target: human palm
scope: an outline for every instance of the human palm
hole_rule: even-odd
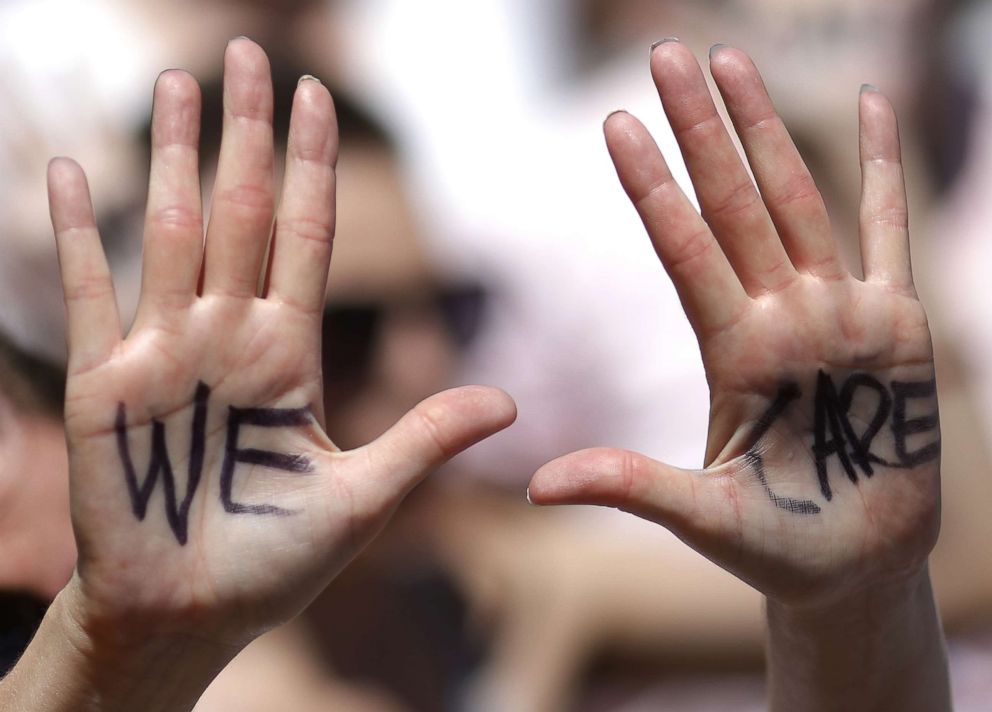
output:
[[[81,168],[67,159],[55,159],[49,173],[50,196],[67,306],[69,361],[65,416],[70,458],[72,516],[80,552],[75,585],[83,602],[83,625],[121,633],[190,635],[235,644],[293,616],[373,537],[405,494],[436,465],[513,421],[513,403],[498,390],[471,386],[436,395],[419,405],[376,441],[355,451],[340,452],[323,431],[320,325],[333,235],[337,133],[331,96],[318,81],[301,81],[293,104],[284,185],[277,209],[273,184],[272,91],[267,58],[256,44],[241,38],[230,43],[225,58],[224,131],[208,229],[203,237],[198,175],[199,91],[193,78],[182,72],[164,72],[156,85],[149,194],[144,243],[142,293],[134,325],[123,340],[111,282]]]
[[[770,101],[755,68],[741,51],[717,46],[711,54],[712,71],[748,157],[758,187],[752,183],[715,108],[695,59],[680,42],[665,42],[652,51],[652,71],[699,199],[701,216],[680,191],[653,141],[639,122],[622,112],[610,116],[605,127],[608,145],[622,183],[641,216],[698,337],[711,394],[711,410],[704,471],[679,470],[634,453],[600,449],[578,452],[549,463],[534,475],[529,494],[536,503],[586,502],[617,506],[666,525],[696,549],[775,599],[804,605],[826,601],[919,571],[933,546],[939,525],[939,440],[931,344],[925,313],[916,297],[910,268],[905,201],[895,117],[884,97],[869,87],[861,95],[861,150],[864,180],[861,216],[861,240],[865,279],[855,278],[842,264],[819,193]]]

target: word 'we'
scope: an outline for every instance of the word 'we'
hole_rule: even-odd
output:
[[[201,479],[205,455],[207,410],[210,388],[201,381],[195,390],[186,493],[181,501],[177,500],[176,482],[166,443],[165,424],[153,418],[149,461],[144,479],[139,483],[128,442],[125,405],[119,402],[115,425],[117,443],[133,513],[139,521],[144,521],[149,501],[160,478],[164,489],[166,518],[178,542],[184,546],[188,538],[188,518],[191,505]],[[306,456],[249,448],[238,448],[238,439],[242,425],[268,428],[305,426],[311,422],[309,409],[239,408],[230,406],[224,455],[220,478],[220,499],[225,511],[234,514],[273,515],[289,515],[292,511],[270,504],[244,504],[232,500],[232,488],[236,463],[243,463],[298,473],[312,472],[312,465]]]

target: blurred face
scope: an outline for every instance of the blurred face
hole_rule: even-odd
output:
[[[394,160],[377,148],[342,149],[338,167],[337,228],[328,288],[324,326],[325,402],[329,435],[343,449],[361,445],[378,436],[418,401],[447,385],[455,357],[453,335],[451,331],[451,310],[461,295],[440,287],[420,245]]]

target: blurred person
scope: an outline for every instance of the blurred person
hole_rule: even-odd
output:
[[[407,127],[435,254],[462,270],[485,272],[501,286],[464,371],[506,384],[520,404],[520,425],[468,453],[473,471],[511,491],[519,476],[559,451],[610,442],[695,468],[705,440],[706,383],[673,289],[651,271],[649,250],[632,237],[636,228],[619,191],[607,183],[606,156],[595,135],[602,114],[620,106],[643,116],[672,162],[672,172],[692,200],[692,191],[670,130],[652,105],[654,88],[638,70],[648,41],[662,34],[679,34],[690,46],[715,33],[746,39],[767,67],[766,78],[834,217],[842,252],[857,275],[856,210],[857,195],[855,105],[848,87],[867,79],[881,86],[904,115],[903,143],[914,224],[918,287],[925,297],[935,288],[927,226],[930,180],[922,160],[915,106],[932,88],[919,86],[930,49],[922,39],[942,13],[931,3],[595,3],[601,22],[581,23],[574,4],[492,0],[468,9],[448,0],[409,5],[385,0],[361,3],[368,39],[360,49],[369,94],[410,119]],[[666,535],[608,515],[581,511],[563,515],[547,546],[518,546],[495,525],[472,540],[493,556],[475,557],[452,536],[441,539],[458,557],[487,563],[467,579],[490,611],[498,591],[529,591],[529,606],[501,606],[512,611],[552,609],[584,631],[570,674],[546,675],[541,663],[559,639],[546,631],[532,632],[548,616],[511,616],[513,649],[496,678],[479,682],[483,689],[503,688],[511,701],[560,699],[562,678],[574,692],[591,658],[659,660],[662,671],[681,658],[683,638],[712,641],[698,658],[698,670],[719,668],[706,660],[732,658],[745,666],[761,656],[760,610],[756,597]],[[983,506],[989,495],[972,473],[989,468],[988,448],[976,429],[975,413],[981,408],[936,312],[935,336],[946,439],[944,475],[948,522],[930,564],[947,625],[965,635],[992,613],[989,570],[969,555],[992,534]],[[550,545],[556,536],[593,539],[605,562],[662,558],[677,569],[699,574],[670,577],[665,569],[640,566],[628,586],[622,578],[636,568],[602,564],[608,573],[596,578],[566,563],[580,557]],[[629,597],[624,607],[597,593],[605,581]],[[664,596],[638,596],[653,575]],[[824,89],[798,90],[812,75],[824,77]],[[507,141],[478,142],[479,135],[513,137]],[[592,330],[605,334],[601,344],[587,338]],[[433,37],[428,51],[421,48],[423,36]],[[473,63],[453,61],[471,53]],[[567,607],[558,593],[570,590]]]
[[[422,247],[408,200],[397,149],[381,123],[335,91],[337,120],[342,142],[337,165],[336,245],[323,319],[325,408],[328,431],[340,447],[349,448],[374,439],[403,413],[431,393],[449,386],[459,345],[471,338],[484,299],[479,287],[451,282],[433,270]],[[450,616],[458,613],[455,593],[430,601],[435,592],[421,585],[444,584],[444,573],[423,536],[430,526],[410,509],[429,514],[437,504],[431,490],[421,489],[373,547],[361,555],[315,603],[298,623],[255,642],[221,674],[199,703],[199,709],[270,709],[277,699],[296,699],[294,710],[310,704],[329,704],[325,694],[309,702],[293,693],[303,687],[298,670],[306,670],[306,687],[334,688],[339,697],[350,687],[348,707],[439,709],[458,675],[458,646],[466,646]],[[202,161],[209,166],[220,145],[220,83],[207,81],[203,89]],[[275,136],[285,135],[285,121],[300,72],[273,59]]]
[[[379,540],[312,605],[294,635],[301,648],[318,651],[333,677],[387,690],[414,709],[454,707],[557,709],[576,693],[577,678],[600,648],[622,638],[642,641],[648,620],[667,631],[672,647],[704,657],[740,638],[760,641],[757,595],[708,567],[701,570],[692,552],[667,558],[665,575],[687,579],[679,592],[660,603],[651,588],[644,587],[639,604],[631,606],[625,571],[642,572],[653,564],[643,549],[617,554],[623,531],[603,542],[603,533],[572,525],[566,512],[540,512],[528,506],[518,492],[508,493],[473,481],[470,461],[417,494]],[[325,326],[329,349],[325,363],[328,430],[342,446],[368,441],[425,394],[449,384],[458,369],[458,350],[469,342],[482,295],[432,267],[420,243],[395,150],[382,130],[369,127],[367,120],[339,116],[343,144],[339,164],[339,240],[329,282]],[[236,661],[208,692],[201,705],[224,708],[223,691],[251,689],[274,678]],[[684,607],[716,598],[728,587],[741,589],[731,606],[703,605],[716,632],[699,631],[692,621],[680,621]],[[275,68],[277,108],[293,73]],[[269,698],[259,691],[238,697],[239,708],[251,703],[263,709]],[[205,130],[202,153],[209,157],[218,125]],[[254,645],[259,667],[276,654],[270,645],[264,657]],[[584,553],[570,560],[568,547]]]
[[[0,676],[12,667],[34,633],[49,602],[70,579],[75,560],[75,548],[69,516],[66,457],[62,422],[62,389],[65,377],[62,369],[18,347],[0,333],[0,542],[0,619]],[[8,251],[7,259],[15,257]]]
[[[678,578],[693,584],[669,588],[663,605],[647,594],[623,607],[624,617],[619,619],[610,602],[616,599],[597,588],[606,582],[620,591],[630,592],[619,572],[651,570],[648,564],[657,547],[668,545],[661,537],[626,525],[623,531],[606,519],[597,534],[588,531],[593,515],[560,515],[555,522],[531,517],[532,536],[529,546],[521,547],[506,532],[505,520],[480,505],[478,535],[467,542],[446,527],[461,526],[462,514],[441,519],[446,534],[438,535],[439,545],[478,609],[503,613],[491,628],[498,642],[491,680],[480,674],[480,689],[507,688],[510,700],[529,699],[540,705],[560,698],[563,689],[573,688],[578,670],[603,647],[684,653],[688,640],[701,646],[703,659],[720,650],[748,649],[741,657],[754,660],[760,645],[759,615],[755,596],[680,548],[667,553],[666,579],[675,571],[687,572]],[[521,477],[542,453],[608,438],[634,446],[663,431],[669,443],[684,450],[684,464],[690,464],[694,445],[691,433],[700,431],[701,413],[691,406],[677,417],[657,418],[641,384],[650,382],[654,393],[663,389],[682,401],[703,402],[692,397],[704,387],[701,376],[685,366],[695,355],[686,329],[674,323],[680,316],[670,293],[662,314],[652,313],[648,318],[664,325],[655,332],[664,336],[648,344],[639,320],[616,318],[621,299],[666,290],[640,265],[647,265],[642,248],[623,254],[612,244],[613,255],[596,254],[618,274],[633,274],[619,285],[612,279],[609,293],[620,296],[616,302],[601,296],[587,306],[587,316],[601,324],[617,323],[606,342],[618,347],[591,347],[583,331],[560,319],[561,310],[530,303],[530,297],[571,308],[576,298],[544,278],[550,273],[569,270],[580,275],[573,281],[578,289],[601,274],[605,264],[583,269],[579,260],[561,258],[555,250],[545,250],[520,277],[512,277],[502,255],[490,265],[515,290],[529,293],[526,301],[501,292],[494,301],[496,329],[486,337],[478,352],[489,352],[491,363],[512,364],[513,378],[548,404],[539,406],[535,397],[526,410],[527,434],[515,438],[524,448],[497,448],[498,465],[483,467],[492,477]],[[147,57],[185,57],[180,63],[202,72],[212,61],[213,38],[226,37],[235,32],[264,37],[299,37],[286,28],[306,26],[308,40],[294,43],[307,51],[338,48],[356,42],[313,41],[335,31],[321,19],[329,6],[316,3],[267,4],[263,3],[183,4],[162,12],[158,5],[121,4],[90,7],[89,26],[121,27],[114,35],[129,66],[146,71],[161,64]],[[607,361],[635,337],[643,353],[642,363],[652,367],[660,350],[672,366],[667,374],[652,377],[644,367],[627,367],[619,377],[603,378],[603,370],[576,359],[564,367],[558,362],[556,342],[572,353],[600,349],[591,363]],[[577,561],[568,566],[557,541],[576,541],[580,536],[600,546],[616,575],[594,576]],[[575,140],[584,137],[594,122],[564,122],[554,115],[549,122],[561,136],[562,156],[575,160]],[[507,312],[513,318],[525,320],[533,332],[547,332],[549,346],[541,347],[527,339],[507,338]],[[549,617],[540,615],[551,601],[556,607],[555,635],[545,631],[538,646],[529,638],[534,621],[553,623]],[[18,271],[4,281],[16,295],[35,280],[33,272]],[[115,105],[134,107],[139,92],[118,90],[112,95]],[[132,174],[107,172],[115,186],[138,186],[141,182],[120,177]],[[34,15],[39,22],[52,14],[54,5],[35,4]],[[558,593],[564,589],[589,592],[565,605]],[[607,219],[588,220],[584,215],[582,220],[594,226],[593,232],[612,230]],[[106,156],[126,155],[112,144],[95,143]],[[127,87],[118,73],[94,73],[100,79],[114,78],[114,86]],[[569,649],[552,663],[534,664],[549,659],[546,649]],[[77,150],[64,147],[39,151],[38,159],[57,151],[77,154]],[[523,505],[507,507],[505,518],[517,520]],[[642,550],[631,546],[631,531],[648,543]],[[590,423],[591,418],[611,422],[606,433]],[[48,269],[54,264],[47,252],[36,262]],[[488,555],[484,567],[472,553],[474,547]],[[535,183],[546,183],[554,177],[535,171]],[[566,225],[564,231],[573,246],[582,241],[570,239],[576,225]],[[40,332],[36,323],[17,332],[34,335]],[[542,288],[528,290],[527,280],[543,282]],[[539,193],[522,180],[520,192]],[[31,180],[19,195],[35,194]],[[578,391],[568,384],[597,382]],[[157,40],[150,40],[149,27],[161,31]],[[273,22],[274,14],[279,13],[293,21]],[[566,164],[566,160],[549,156],[548,164]],[[516,367],[524,356],[533,368]],[[535,239],[526,233],[516,246]],[[104,42],[103,49],[119,47],[116,42]],[[38,36],[22,32],[20,42]],[[320,64],[322,74],[338,70]],[[583,642],[565,646],[564,637]],[[55,333],[61,328],[57,320],[48,331]],[[503,229],[494,220],[493,237]],[[505,152],[503,146],[494,142],[493,151]],[[547,82],[554,74],[537,72]],[[602,82],[617,83],[616,73]],[[507,593],[495,601],[493,590]],[[533,143],[538,146],[548,137],[541,135]],[[17,200],[18,206],[29,207],[29,201]],[[619,91],[606,92],[612,102]],[[489,110],[485,104],[476,104],[478,111]],[[8,22],[12,37],[17,25]],[[506,245],[505,239],[495,239],[494,244]],[[34,241],[48,249],[49,241]],[[38,85],[55,86],[52,82],[34,82]],[[311,23],[298,18],[319,18]],[[505,256],[517,251],[501,249]],[[62,346],[54,339],[56,353]]]
[[[59,222],[67,219],[71,220],[74,216],[73,212],[60,213],[59,199],[69,197],[68,190],[71,186],[75,191],[82,187],[78,181],[79,175],[78,171],[69,165],[64,164],[53,167],[53,216],[55,221],[57,233],[59,231],[60,246],[63,250],[63,257],[69,260],[63,259],[63,271],[66,277],[69,298],[70,312],[70,327],[72,324],[72,307],[74,302],[73,295],[77,296],[83,307],[88,306],[91,308],[100,308],[102,303],[102,307],[105,311],[112,303],[108,304],[106,298],[108,292],[101,290],[89,290],[76,292],[71,289],[73,285],[73,279],[78,278],[82,272],[85,276],[85,270],[88,265],[86,262],[78,263],[69,250],[77,249],[80,250],[77,255],[82,256],[82,249],[85,249],[85,245],[81,245],[77,248],[70,247],[65,245],[66,238],[70,237],[65,230],[59,230],[60,226],[65,227],[66,222]],[[278,302],[280,290],[285,297],[286,290],[293,289],[292,283],[283,281],[287,273],[284,266],[281,262],[288,258],[281,256],[284,254],[289,255],[285,246],[285,242],[281,242],[280,235],[283,235],[282,240],[291,239],[295,234],[292,228],[296,223],[291,219],[294,217],[290,208],[286,208],[290,213],[279,212],[281,216],[289,219],[280,221],[281,227],[281,232],[277,229],[275,242],[276,248],[276,255],[273,259],[272,274],[273,274],[271,287],[275,294]],[[209,658],[213,657],[208,648],[207,652],[208,663],[198,671],[191,668],[186,671],[192,670],[193,674],[192,684],[184,685],[183,689],[177,691],[173,690],[173,694],[179,693],[188,697],[201,681],[203,673],[210,669],[215,669],[215,663],[210,663]],[[40,694],[45,694],[37,689],[37,686],[30,685],[30,678],[27,682],[23,673],[19,676],[14,678],[12,683],[9,678],[5,687],[5,691],[9,692],[12,687],[16,690],[19,684],[22,689],[26,685],[28,689],[33,688],[33,692]],[[173,534],[180,543],[184,543],[186,530],[183,524],[185,520],[181,519],[174,521],[170,519],[169,524]],[[243,507],[247,507],[250,511],[242,511],[235,507],[235,513],[264,515],[270,513],[275,514],[275,511],[267,509],[251,509],[254,507],[264,507],[264,505],[242,505]],[[190,292],[195,294],[195,287],[196,275],[200,270],[178,270],[176,271],[185,274],[187,278],[192,277],[192,279],[187,279],[187,284],[190,288]],[[53,632],[50,626],[48,630],[43,630],[44,640],[33,646],[32,650],[36,650],[39,647],[43,646],[47,643],[50,645],[54,645]],[[250,453],[255,453],[249,456],[254,458],[259,457],[258,453],[279,454],[268,451],[261,451],[253,449],[249,450],[234,451],[242,453],[247,459]],[[250,285],[252,292],[252,296],[254,296],[254,291],[258,276],[256,271],[253,279],[249,280],[243,280],[242,288]],[[266,412],[273,409],[265,408],[267,409],[249,409],[250,418],[254,419],[262,417],[263,410]],[[822,690],[817,689],[813,695],[814,701],[831,700],[834,699],[828,694],[821,697]],[[112,582],[103,580],[99,577],[93,578],[95,574],[91,574],[90,578],[94,585],[99,586],[106,584],[111,584],[111,591],[113,586]],[[168,263],[161,263],[149,257],[146,261],[146,267],[154,266],[160,269]],[[155,285],[153,277],[149,277],[145,285],[146,293],[149,293],[154,287],[162,285]],[[85,191],[81,190],[75,194],[77,208],[82,203],[85,196]],[[188,148],[188,144],[172,144],[167,142],[159,144],[159,150],[179,145]],[[206,259],[208,275],[210,271],[210,241],[208,237],[208,250]],[[87,664],[86,660],[79,661],[78,649],[75,658],[69,662],[81,663],[84,670]],[[386,439],[377,441],[377,447],[381,450],[386,445],[389,436],[387,434]],[[239,41],[236,45],[243,48],[246,52],[251,44],[244,41]],[[285,461],[285,468],[290,469],[294,463],[300,464],[298,458],[291,461]],[[92,239],[93,235],[86,225],[81,232],[84,234],[80,241],[86,237],[86,233],[90,233],[88,238]],[[128,662],[139,666],[148,661],[140,658]],[[217,185],[224,185],[225,173],[222,169]],[[92,334],[87,334],[89,341],[89,345],[92,349],[96,336]],[[170,657],[167,653],[165,657],[159,657],[159,661],[167,664],[171,662]],[[140,343],[136,343],[138,337],[135,337],[135,341],[130,342],[130,346],[135,349],[141,349]],[[230,493],[225,494],[225,492],[222,475],[221,494],[222,499],[226,496],[230,499]],[[169,128],[175,130],[175,124],[166,121],[162,129]],[[194,410],[193,418],[194,428],[194,443],[195,441],[195,431],[197,419],[197,410]],[[292,170],[287,172],[287,181],[292,185],[293,174]],[[92,641],[98,645],[107,643],[107,639],[103,638]],[[73,690],[69,690],[69,695],[78,694],[82,688],[77,687]],[[210,282],[208,281],[204,288],[207,293],[207,299],[210,295]],[[80,215],[91,222],[91,217],[85,210]],[[216,217],[221,210],[219,207],[215,212],[215,218],[219,221],[224,217],[221,212],[220,217]],[[261,250],[255,250],[259,258],[256,263],[256,268],[261,262]],[[118,442],[120,441],[123,424],[117,428]],[[184,81],[174,73],[169,77],[176,81]],[[101,270],[101,266],[98,262],[96,266],[100,273],[106,273],[105,266]],[[159,595],[150,590],[146,592],[151,596],[153,600]],[[281,411],[294,412],[299,409],[289,409],[282,408],[274,410]],[[153,202],[156,197],[163,197],[152,190],[151,195]],[[231,63],[231,68],[239,66],[236,60],[232,58]],[[114,545],[121,544],[126,548],[132,544],[126,542],[119,542]],[[224,279],[224,274],[222,272],[213,278],[216,279]],[[72,200],[63,204],[63,207],[72,207]],[[290,152],[292,153],[295,145],[291,138],[290,145]],[[151,209],[151,214],[153,218],[152,225],[155,226],[154,217],[157,213]],[[147,690],[132,690],[131,692],[138,692],[139,695],[147,692]],[[222,150],[221,164],[223,169],[225,152]],[[109,341],[112,340],[107,332],[102,336]],[[319,210],[319,204],[311,205],[312,209]],[[119,406],[118,413],[124,414],[123,406]],[[135,585],[142,585],[147,586],[146,582],[135,582]],[[240,66],[242,70],[246,69],[249,65],[246,63]],[[156,624],[160,626],[163,622],[156,617]],[[67,400],[68,403],[73,403],[70,391],[70,396]],[[278,462],[283,464],[283,460],[271,460],[272,463]],[[68,651],[69,658],[73,658],[73,651]],[[108,687],[115,692],[120,689],[114,690],[114,685],[112,684]],[[63,192],[61,198],[59,194],[60,188],[59,181]],[[118,450],[122,451],[123,446],[118,443]],[[265,242],[256,236],[256,240],[260,243]],[[172,619],[171,617],[166,619],[165,623],[168,624]],[[91,297],[94,302],[91,306],[88,297]],[[182,127],[182,122],[176,122],[181,129]],[[30,669],[31,661],[29,661],[26,666]],[[173,273],[171,277],[177,277],[179,274]],[[140,317],[141,313],[139,309],[139,325],[141,324]],[[220,194],[222,197],[226,194],[222,190]],[[131,601],[140,605],[140,599],[137,601]],[[74,332],[70,328],[70,338]],[[76,307],[77,315],[79,312],[79,306]],[[173,88],[174,91],[179,88],[174,85]],[[228,456],[232,452],[228,447]],[[261,157],[261,152],[256,154],[256,156]],[[301,100],[298,99],[297,106],[299,106]],[[169,175],[166,170],[164,178]],[[286,203],[286,196],[284,196],[284,206]],[[196,241],[197,247],[199,242],[199,237]],[[160,458],[164,456],[160,454],[156,456]],[[546,490],[544,494],[546,498],[548,494]],[[76,339],[80,338],[77,331]],[[111,363],[107,368],[114,367]],[[173,512],[173,519],[176,517],[175,512]],[[166,270],[167,275],[172,270]],[[274,295],[270,292],[269,296],[270,298]],[[267,493],[263,487],[262,493]],[[181,267],[182,263],[174,266]],[[264,91],[262,94],[264,105]],[[366,448],[365,452],[372,452]],[[153,177],[153,186],[156,183]],[[70,389],[73,383],[70,380]],[[773,496],[772,503],[776,502]],[[35,661],[37,658],[37,653],[35,653]],[[246,166],[246,171],[251,169]],[[149,244],[154,247],[154,242]],[[79,501],[74,499],[74,504]],[[202,635],[202,630],[197,632]],[[153,176],[156,174],[153,168]],[[119,416],[118,421],[123,420]],[[232,499],[232,504],[239,504],[234,502]],[[83,515],[87,511],[83,509]],[[79,572],[83,572],[82,566]],[[59,175],[60,170],[64,172]],[[153,130],[153,137],[156,135]],[[74,186],[73,184],[74,179],[76,181]],[[167,111],[163,107],[162,111]],[[157,138],[161,140],[161,135]],[[149,239],[153,239],[150,234]],[[183,309],[183,304],[179,306]],[[258,307],[259,309],[268,307]],[[259,536],[256,531],[255,536]],[[71,697],[69,703],[72,704]],[[24,666],[20,667],[23,671]],[[383,454],[389,454],[388,451]],[[250,151],[248,155],[252,155]],[[213,248],[216,250],[221,248]],[[252,420],[248,422],[256,422]],[[231,49],[228,53],[231,54]],[[256,63],[255,67],[259,66]],[[266,162],[262,161],[263,165]],[[104,329],[105,333],[108,330]],[[108,543],[105,540],[104,544]],[[226,154],[229,156],[233,154]],[[304,502],[310,503],[305,500]],[[260,147],[256,146],[256,149]],[[197,459],[196,457],[191,459]]]

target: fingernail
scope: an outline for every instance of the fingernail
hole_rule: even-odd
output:
[[[710,47],[708,56],[711,60],[716,52],[723,48],[727,47],[729,45],[722,43],[717,43]]]
[[[244,35],[239,35],[229,40],[229,43],[239,40],[247,40],[251,41],[251,38],[248,37]]]
[[[655,48],[662,44],[672,42],[680,42],[679,38],[675,37],[667,37],[662,39],[655,42],[651,45],[650,52],[653,52]]]
[[[604,126],[614,115],[621,113],[628,113],[623,109],[619,109],[610,112],[605,118],[603,122]]]
[[[525,493],[527,503],[532,506],[536,506],[532,500],[529,491],[529,486],[526,490],[526,495]]]
[[[300,77],[298,81],[298,86],[305,81],[314,81],[319,84],[323,84],[318,78],[314,76],[309,74],[305,74]]]
[[[861,85],[859,93],[863,94],[867,92],[879,92],[878,88],[874,85],[866,83]]]

